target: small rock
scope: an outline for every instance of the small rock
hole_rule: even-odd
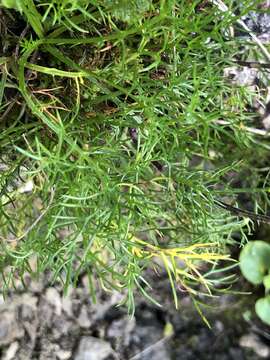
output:
[[[49,328],[52,324],[52,322],[54,315],[53,308],[52,308],[51,304],[49,304],[46,298],[42,295],[39,302],[38,309],[38,315],[40,319],[42,319],[41,325],[44,327],[48,326]]]
[[[31,279],[29,287],[29,291],[33,292],[31,293],[40,294],[43,290],[43,284],[41,279],[37,280],[33,279]]]
[[[72,354],[72,352],[70,351],[59,349],[61,350],[56,351],[56,355],[57,359],[62,360],[67,360],[71,358]]]
[[[18,192],[21,193],[28,193],[32,192],[34,188],[34,184],[32,180],[31,179],[27,181],[26,181],[23,185],[19,187]]]
[[[264,358],[269,358],[270,356],[270,348],[262,342],[258,336],[254,334],[246,334],[241,337],[239,341],[239,345],[242,347],[245,347],[253,349],[253,350],[259,357]]]
[[[26,293],[27,294],[23,294],[21,300],[21,315],[22,321],[29,320],[29,321],[33,320],[35,313],[37,309],[37,301],[38,301],[37,297],[33,296],[30,295]]]
[[[0,294],[0,306],[4,305],[5,303],[5,302],[4,298],[2,294]]]
[[[52,343],[46,339],[42,338],[41,340],[40,347],[40,353],[38,359],[41,360],[57,360],[57,356],[56,354],[60,349],[59,345],[57,344]]]
[[[9,170],[9,166],[4,163],[1,163],[0,161],[0,171],[5,171]]]
[[[2,312],[0,315],[0,346],[9,344],[15,340],[16,339],[22,338],[24,335],[24,330],[16,320],[16,317],[14,312],[8,311],[10,312]]]
[[[252,31],[257,34],[269,33],[270,29],[270,14],[264,13],[260,13],[255,11],[251,11],[246,15],[242,17],[242,18],[251,31]]]
[[[134,329],[136,324],[135,321],[135,317],[132,318],[132,319],[127,316],[123,317],[123,318],[113,321],[110,325],[107,331],[107,335],[109,339],[116,339],[119,346],[129,346],[131,337],[131,334]]]
[[[217,320],[214,325],[214,327],[217,332],[218,333],[222,333],[224,330],[224,325],[221,321]]]
[[[80,341],[79,345],[75,358],[75,360],[105,360],[110,356],[113,358],[111,359],[115,358],[113,349],[112,349],[110,344],[107,342],[98,338],[92,337],[88,336],[90,337],[82,337]]]
[[[151,359],[160,360],[170,360],[171,358],[170,352],[166,344],[166,338],[163,338],[156,342],[145,347],[145,348],[133,355],[134,360],[147,360]]]
[[[79,316],[77,320],[80,327],[83,328],[89,328],[91,326],[91,322],[88,315],[87,307],[84,305],[83,305],[80,312]]]
[[[59,293],[55,288],[51,287],[47,289],[46,294],[46,298],[49,303],[54,306],[54,311],[56,314],[56,315],[60,316],[62,311],[62,303],[61,298]]]
[[[65,313],[70,317],[73,317],[72,302],[72,295],[73,291],[72,287],[69,287],[69,288],[66,295],[65,293],[62,297],[62,308]]]
[[[269,131],[270,129],[270,114],[266,116],[265,116],[262,121],[264,128]]]
[[[53,319],[52,327],[51,332],[54,340],[56,340],[60,339],[64,336],[67,336],[71,330],[74,324],[63,316],[59,316],[55,315]]]
[[[30,295],[26,293],[27,294],[23,294],[20,300],[21,304],[19,308],[19,320],[32,342],[34,346],[34,344],[37,334],[38,323],[37,310],[37,301],[38,301],[37,297]]]
[[[231,66],[224,69],[224,77],[229,79],[231,83],[240,86],[249,86],[253,85],[256,79],[258,72],[258,70],[256,69],[245,67],[240,68],[235,66]]]
[[[15,359],[15,356],[19,347],[19,343],[17,342],[13,342],[8,348],[5,353],[4,358],[3,356],[3,360],[10,360]]]

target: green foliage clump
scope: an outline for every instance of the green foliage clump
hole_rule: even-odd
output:
[[[0,3],[1,6],[11,9],[16,9],[14,10],[22,11],[21,4],[21,0],[1,0]]]
[[[126,292],[130,309],[134,308],[133,292],[137,288],[147,297],[150,286],[144,276],[146,269],[152,268],[159,273],[165,268],[170,280],[176,304],[179,288],[188,290],[192,296],[206,291],[209,295],[218,282],[216,276],[221,270],[214,268],[215,277],[200,270],[203,262],[216,266],[217,260],[226,260],[227,245],[233,243],[236,231],[245,241],[245,231],[250,229],[248,219],[238,219],[216,206],[216,199],[226,196],[233,197],[244,190],[257,205],[265,197],[266,189],[264,158],[269,149],[268,143],[247,130],[253,125],[251,90],[231,84],[224,77],[224,68],[233,65],[246,40],[228,37],[228,30],[235,22],[233,15],[220,13],[216,6],[195,1],[116,1],[24,0],[13,2],[5,0],[1,11],[4,17],[1,41],[4,51],[0,60],[1,71],[0,94],[0,144],[1,148],[0,193],[1,250],[0,265],[6,286],[27,271],[38,274],[48,269],[67,286],[71,283],[76,284],[81,273],[87,273],[93,296],[97,285]],[[229,277],[220,275],[220,282],[227,285]],[[8,10],[19,8],[20,12]]]
[[[265,297],[261,298],[256,301],[255,308],[257,314],[264,323],[270,325],[270,297],[269,293],[270,289],[270,245],[263,241],[251,241],[242,249],[240,256],[240,266],[242,273],[246,279],[254,285],[263,284],[265,288]]]

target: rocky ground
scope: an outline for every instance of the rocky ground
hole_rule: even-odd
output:
[[[252,297],[243,296],[224,295],[214,302],[215,307],[204,312],[211,324],[212,329],[208,329],[187,295],[183,294],[180,310],[176,311],[172,302],[168,280],[160,278],[154,295],[164,306],[159,308],[137,295],[136,300],[137,307],[134,318],[129,317],[124,306],[116,307],[122,297],[116,293],[108,294],[101,290],[97,292],[97,304],[93,303],[90,297],[86,277],[82,277],[78,287],[74,289],[70,288],[65,296],[60,284],[50,286],[49,275],[45,274],[42,278],[33,281],[27,274],[24,280],[26,289],[19,279],[16,283],[17,290],[10,291],[5,300],[1,296],[0,315],[0,358],[4,360],[16,359],[21,360],[66,360],[70,359],[79,360],[154,360],[233,359],[270,359],[270,331],[261,324],[245,321],[243,315],[252,303]]]

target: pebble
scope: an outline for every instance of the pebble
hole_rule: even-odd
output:
[[[71,351],[65,350],[63,350],[61,349],[57,351],[56,354],[57,359],[62,360],[66,360],[71,359],[72,353]]]
[[[15,359],[15,356],[19,347],[19,343],[17,342],[13,342],[13,344],[12,342],[6,351],[5,356],[4,354],[3,360],[10,360]]]
[[[84,336],[86,337],[82,337],[79,343],[78,349],[75,357],[74,360],[104,360],[108,358],[110,355],[111,359],[117,359],[114,354],[114,352],[109,343],[101,339],[89,336]]]
[[[77,320],[78,321],[78,325],[82,328],[89,328],[91,326],[91,322],[88,315],[87,307],[84,305],[83,305],[80,312],[79,316]]]
[[[22,338],[24,336],[24,332],[23,328],[20,327],[16,320],[16,317],[14,312],[9,312],[5,311],[7,312],[2,312],[0,315],[0,346],[3,345],[7,345],[11,343],[16,339]]]
[[[55,288],[51,287],[47,289],[46,294],[46,298],[49,303],[54,306],[54,310],[56,315],[60,316],[62,312],[62,303],[61,298],[58,291]]]
[[[253,334],[246,334],[241,337],[239,341],[239,345],[242,347],[250,348],[261,358],[269,359],[270,355],[270,347],[269,347],[263,343],[257,335]]]

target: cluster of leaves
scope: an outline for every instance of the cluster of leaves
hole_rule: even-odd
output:
[[[270,289],[270,245],[263,241],[251,241],[242,249],[240,256],[240,267],[243,274],[248,281],[255,285],[263,284],[265,288],[265,297],[261,298],[256,301],[255,308],[257,314],[260,318],[263,321],[270,326],[270,297],[269,293]]]
[[[201,283],[208,291],[216,281],[204,280],[198,269],[204,260],[212,263],[225,257],[226,245],[233,242],[233,233],[240,232],[245,240],[244,230],[250,225],[246,220],[239,220],[215,206],[215,199],[224,196],[232,196],[242,190],[229,184],[244,173],[245,192],[254,193],[255,199],[264,196],[267,183],[261,184],[260,165],[250,173],[250,165],[255,159],[254,144],[262,156],[268,149],[267,143],[260,142],[244,128],[252,123],[250,94],[247,89],[231,85],[224,79],[223,68],[232,64],[244,41],[228,37],[228,28],[236,19],[230,14],[220,14],[216,6],[198,1],[104,1],[64,0],[58,1],[2,0],[4,18],[1,39],[4,51],[0,61],[2,77],[0,85],[1,207],[0,211],[1,231],[1,265],[6,285],[23,272],[39,273],[49,269],[67,285],[78,281],[79,274],[87,272],[93,295],[97,281],[106,289],[127,289],[129,305],[133,308],[133,291],[137,287],[148,297],[146,289],[149,285],[143,277],[143,271],[153,265],[156,269],[162,265],[152,260],[157,257],[161,258],[170,278],[176,303],[179,282],[192,294],[192,289]],[[31,191],[24,191],[20,178],[31,186]],[[20,24],[19,33],[12,22]],[[226,119],[226,125],[219,124],[220,119]],[[182,253],[190,254],[183,261]],[[9,265],[8,276],[3,270]]]

